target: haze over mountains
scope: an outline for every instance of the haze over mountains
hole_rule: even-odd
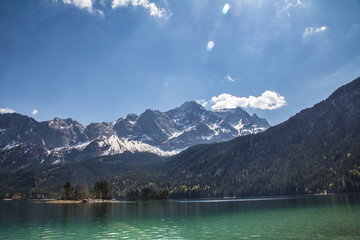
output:
[[[149,109],[139,116],[132,114],[111,123],[92,123],[86,126],[70,118],[64,119],[56,118],[50,121],[38,122],[30,117],[14,113],[0,115],[0,171],[15,171],[50,164],[58,164],[62,162],[75,162],[88,159],[92,157],[120,154],[126,151],[135,152],[150,152],[162,156],[168,156],[173,155],[184,149],[197,144],[227,141],[235,137],[262,132],[270,126],[265,119],[261,119],[255,114],[251,116],[240,108],[215,111],[209,111],[191,100],[174,109],[164,112]]]

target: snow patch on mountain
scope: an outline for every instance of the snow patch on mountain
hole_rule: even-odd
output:
[[[7,150],[8,150],[18,146],[21,145],[20,143],[14,140],[9,143],[2,149]]]
[[[138,141],[131,140],[124,138],[120,138],[115,135],[109,136],[109,138],[105,136],[101,136],[91,141],[83,143],[79,142],[79,143],[73,146],[67,146],[56,148],[50,151],[51,155],[59,157],[63,155],[70,154],[74,150],[79,152],[86,151],[86,149],[90,144],[95,143],[99,147],[100,151],[98,155],[103,156],[119,154],[126,152],[124,151],[137,152],[148,152],[156,154],[160,156],[170,156],[174,155],[179,152],[174,150],[172,151],[163,151],[158,148],[142,142]]]
[[[239,124],[233,125],[231,126],[237,130],[239,134],[241,133],[240,130],[244,128],[244,124],[242,123],[242,119],[239,119],[241,120],[237,123]]]
[[[120,154],[126,151],[135,152],[148,152],[156,154],[162,156],[169,156],[177,154],[179,152],[173,151],[163,151],[158,148],[155,147],[148,144],[137,141],[129,140],[125,138],[120,138],[116,135],[112,135],[110,138],[101,140],[103,141],[102,146],[106,145],[109,146],[107,150],[100,154],[104,156],[109,155]]]
[[[61,160],[59,159],[57,160],[52,163],[54,165],[62,163],[61,162]]]
[[[142,140],[152,141],[153,139],[149,136],[145,134],[142,136]]]

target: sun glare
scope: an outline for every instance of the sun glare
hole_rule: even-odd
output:
[[[215,43],[213,42],[215,41],[209,41],[207,45],[207,50],[210,51],[213,49]]]
[[[222,14],[227,14],[229,10],[230,6],[228,3],[226,3],[223,8],[222,12],[224,13]]]

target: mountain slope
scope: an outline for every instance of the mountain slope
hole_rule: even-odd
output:
[[[0,174],[0,198],[9,198],[16,194],[28,199],[41,198],[55,198],[59,197],[59,191],[66,182],[74,183],[77,186],[90,187],[97,181],[106,179],[110,181],[113,189],[113,196],[119,197],[125,196],[127,191],[130,191],[139,184],[146,184],[149,180],[149,172],[154,173],[165,158],[155,154],[144,152],[131,152],[127,151],[121,154],[91,158],[85,161],[76,162],[67,164],[45,165],[35,169],[20,170],[13,173],[4,173]],[[134,182],[126,177],[135,175],[139,177]]]
[[[165,168],[166,174],[175,173],[178,185],[198,182],[204,184],[210,184],[218,194],[224,196],[243,195],[285,194],[318,192],[322,190],[341,191],[360,191],[360,77],[352,82],[338,89],[327,99],[317,104],[313,107],[302,111],[283,123],[269,129],[265,132],[254,135],[236,138],[230,142],[193,147],[181,153],[168,162]],[[180,174],[186,172],[186,176]]]
[[[70,146],[79,142],[83,142],[89,140],[85,133],[86,127],[70,118],[64,119],[56,118],[52,121],[38,122],[32,118],[15,113],[11,114],[0,114],[0,146],[5,146],[2,148],[10,147],[19,143],[26,143],[34,145],[38,145],[44,142],[49,149],[65,146]]]

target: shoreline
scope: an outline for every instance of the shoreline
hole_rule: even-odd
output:
[[[28,200],[19,200],[22,201],[29,201],[35,203],[40,203],[59,204],[86,204],[91,203],[89,204],[96,203],[115,203],[120,202],[114,199],[109,200],[97,199],[91,199],[73,200],[68,200],[50,199],[32,199]],[[10,201],[16,201],[18,200],[5,199],[3,200]]]
[[[113,199],[109,200],[97,199],[91,199],[73,200],[59,200],[55,199],[53,200],[44,201],[42,202],[53,204],[86,204],[91,203],[89,204],[96,203],[114,203],[118,202],[117,200]]]
[[[313,194],[289,195],[268,196],[248,197],[234,197],[212,198],[176,199],[151,200],[137,200],[133,201],[124,199],[121,200],[113,199],[108,200],[104,199],[91,199],[71,200],[49,199],[10,199],[8,198],[0,199],[0,201],[26,201],[36,203],[62,204],[78,204],[83,203],[81,204],[91,203],[89,204],[96,203],[110,203],[133,202],[138,202],[159,201],[163,201],[163,200],[167,201],[190,202],[220,202],[243,201],[266,200],[292,199],[291,198],[295,199],[299,198],[316,197],[321,197],[334,195],[339,194],[352,194],[350,193],[317,193]]]

